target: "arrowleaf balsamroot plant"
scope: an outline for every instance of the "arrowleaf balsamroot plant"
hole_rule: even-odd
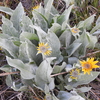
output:
[[[16,91],[26,91],[29,86],[32,88],[38,88],[42,90],[45,94],[45,99],[50,98],[50,100],[74,100],[72,99],[77,100],[77,99],[81,100],[85,100],[85,96],[83,96],[83,97],[79,95],[79,89],[83,94],[91,89],[91,87],[84,87],[83,85],[89,83],[95,79],[100,73],[96,71],[92,71],[93,68],[97,68],[100,67],[100,66],[96,65],[99,61],[94,61],[94,58],[87,58],[86,62],[85,60],[85,56],[87,53],[87,49],[92,49],[96,47],[97,41],[98,40],[97,35],[99,34],[95,33],[95,32],[100,30],[100,20],[99,22],[100,17],[96,20],[96,25],[91,29],[92,24],[94,21],[95,14],[91,15],[91,16],[84,20],[79,22],[75,27],[72,27],[69,22],[70,18],[69,18],[72,8],[73,10],[74,5],[70,5],[70,4],[69,0],[65,0],[67,9],[66,7],[65,11],[61,14],[60,15],[53,5],[53,0],[44,0],[44,7],[40,5],[38,9],[34,9],[32,12],[33,17],[29,18],[25,13],[24,9],[21,3],[17,6],[15,10],[13,10],[9,8],[0,6],[0,11],[4,12],[10,15],[10,19],[8,19],[3,16],[2,17],[2,25],[0,28],[2,32],[2,34],[0,34],[0,46],[5,53],[8,65],[3,65],[0,69],[6,72],[13,72],[20,71],[20,74],[14,74],[20,76],[18,81],[13,80],[12,75],[8,75],[6,78],[6,84],[10,87]],[[56,95],[53,90],[58,90],[56,91]]]

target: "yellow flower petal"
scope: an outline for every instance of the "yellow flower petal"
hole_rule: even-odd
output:
[[[39,5],[37,5],[31,8],[34,9],[32,10],[37,9],[41,6]]]

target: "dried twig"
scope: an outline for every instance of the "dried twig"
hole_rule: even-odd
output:
[[[97,51],[89,53],[85,56],[83,57],[79,57],[82,58],[89,57],[90,56],[100,52],[100,50]]]
[[[89,56],[100,52],[100,50],[90,53],[89,53],[85,56]]]
[[[52,77],[65,74],[69,72],[61,72],[63,73],[59,73],[51,75],[51,77]]]
[[[33,92],[36,97],[38,97],[34,90],[30,87],[32,86],[29,86],[29,89]]]
[[[8,91],[6,90],[10,88],[8,86],[5,90],[1,91],[0,90],[0,94],[1,96],[4,92]]]
[[[5,76],[13,74],[18,74],[19,72],[18,70],[17,72],[13,72],[1,73],[0,76]]]
[[[98,96],[91,90],[90,91],[94,96],[96,99],[96,100],[100,100]]]

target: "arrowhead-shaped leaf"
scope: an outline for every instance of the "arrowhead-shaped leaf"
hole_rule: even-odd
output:
[[[7,59],[8,64],[13,67],[14,67],[19,70],[20,70],[21,74],[21,77],[25,79],[30,79],[34,78],[34,76],[31,66],[27,64],[24,64],[21,60],[17,59],[12,59],[8,57],[6,57]]]
[[[36,72],[36,76],[35,80],[37,85],[43,89],[45,88],[45,84],[51,85],[48,87],[51,89],[55,88],[54,87],[54,80],[55,79],[51,78],[51,74],[53,70],[53,69],[50,64],[53,59],[54,61],[55,57],[51,58],[46,58],[40,65]],[[52,85],[49,84],[52,82]]]
[[[11,17],[11,22],[12,20],[13,25],[16,29],[16,30],[20,32],[21,28],[21,24],[22,18],[25,13],[24,14],[24,9],[21,3],[19,3],[17,7],[14,11]]]

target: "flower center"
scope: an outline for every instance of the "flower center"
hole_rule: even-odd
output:
[[[77,71],[73,71],[72,74],[73,77],[77,77],[78,76],[78,72]]]
[[[41,50],[44,54],[48,49],[45,47],[40,47],[40,52]]]
[[[89,64],[85,64],[85,68],[87,69],[91,68],[91,65]]]
[[[73,28],[71,31],[74,33],[78,33],[79,31],[79,29],[77,28]]]

